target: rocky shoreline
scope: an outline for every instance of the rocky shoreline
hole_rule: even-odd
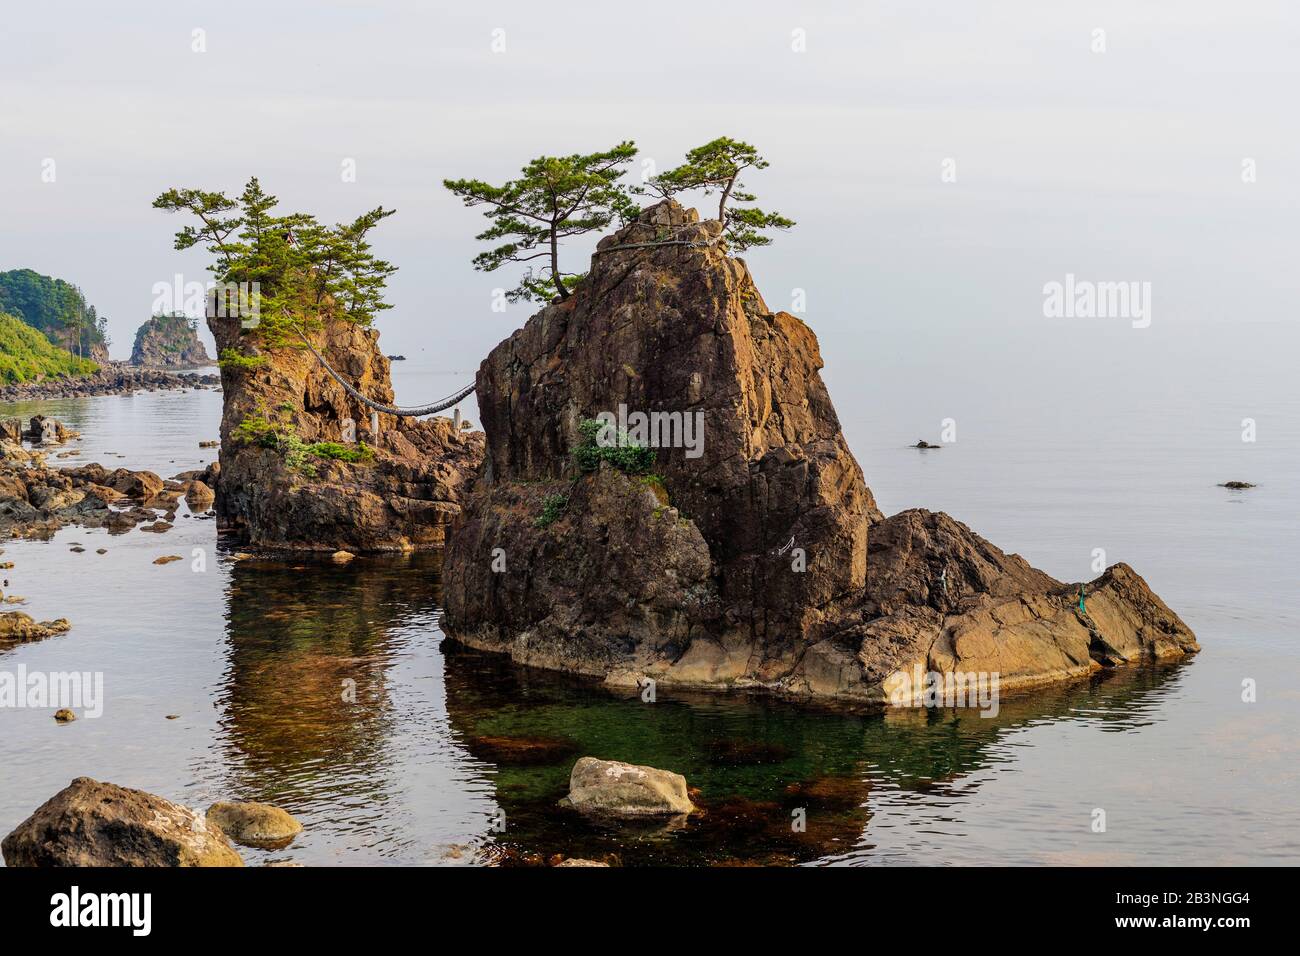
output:
[[[83,377],[55,379],[0,386],[0,403],[112,395],[131,395],[138,391],[153,391],[175,389],[216,389],[220,387],[220,376],[213,374],[200,374],[193,372],[172,373],[152,368],[140,368],[117,362],[104,365],[96,372]]]

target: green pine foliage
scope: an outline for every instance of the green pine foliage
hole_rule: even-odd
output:
[[[724,234],[729,248],[739,251],[770,244],[773,238],[764,234],[764,230],[792,228],[795,222],[775,212],[767,212],[754,206],[736,207],[728,203],[754,203],[757,198],[738,179],[747,169],[762,170],[770,165],[751,144],[725,137],[719,138],[689,151],[683,164],[651,179],[647,185],[650,190],[666,197],[685,191],[700,190],[704,195],[720,194],[717,219],[724,224]]]
[[[218,283],[257,283],[259,324],[249,331],[270,347],[297,343],[299,331],[312,327],[323,313],[368,326],[379,312],[392,307],[383,298],[387,279],[397,268],[374,255],[368,236],[376,226],[395,211],[378,207],[350,222],[326,226],[307,213],[276,214],[277,199],[263,190],[255,176],[236,199],[222,193],[189,188],[167,190],[154,200],[155,209],[190,214],[198,223],[187,223],[174,236],[177,251],[200,245],[214,257],[209,268]]]
[[[528,264],[519,285],[505,294],[510,301],[566,299],[584,274],[562,272],[559,252],[563,240],[605,229],[615,222],[625,223],[639,212],[630,190],[619,182],[638,150],[633,142],[627,140],[606,151],[566,156],[541,156],[528,163],[521,171],[521,177],[498,186],[476,179],[444,179],[444,186],[471,208],[482,206],[491,226],[475,238],[481,241],[498,244],[474,257],[473,264],[478,271],[492,272],[508,264],[542,262],[540,273]]]

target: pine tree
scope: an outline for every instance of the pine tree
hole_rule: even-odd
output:
[[[619,182],[637,151],[633,142],[627,140],[606,151],[560,157],[539,156],[523,168],[521,178],[496,186],[477,179],[444,180],[444,185],[468,207],[485,206],[490,227],[475,237],[484,242],[507,241],[474,257],[474,268],[488,273],[508,264],[547,260],[547,272],[539,277],[529,265],[519,285],[506,293],[510,301],[564,299],[585,274],[565,273],[560,269],[559,246],[564,239],[607,228],[613,221],[627,222],[639,211],[627,188]]]
[[[729,202],[752,203],[757,200],[738,179],[746,169],[762,170],[770,165],[752,145],[726,137],[719,138],[689,151],[684,164],[652,178],[648,184],[649,189],[667,198],[683,191],[700,190],[706,195],[720,193],[717,219],[724,225],[724,234],[730,247],[738,251],[770,244],[773,238],[762,234],[765,229],[789,229],[797,223],[775,212],[767,212],[754,206],[737,208],[727,206]]]

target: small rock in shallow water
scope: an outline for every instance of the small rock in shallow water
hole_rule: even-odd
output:
[[[235,842],[254,847],[276,847],[287,845],[297,833],[302,832],[303,826],[287,812],[271,805],[253,802],[218,802],[208,809],[207,821],[214,825]]]
[[[650,767],[585,757],[577,761],[571,773],[570,792],[560,803],[584,812],[620,817],[652,817],[675,816],[691,813],[695,808],[689,798],[685,779],[682,775]]]
[[[71,709],[63,708],[56,711],[53,718],[58,722],[63,723],[71,722],[77,719],[75,714]]]
[[[579,858],[567,858],[553,865],[557,867],[600,867],[609,868],[609,863]]]
[[[345,563],[349,562],[355,558],[355,554],[352,553],[345,550],[340,550],[332,554],[332,560],[337,563]]]
[[[1253,483],[1235,480],[1222,483],[1218,486],[1231,489],[1246,489],[1256,487]]]
[[[156,565],[164,565],[176,561],[183,560],[182,556],[176,555],[168,555],[164,556],[161,556],[155,559],[152,563]]]
[[[18,611],[0,612],[0,640],[8,640],[27,641],[39,639],[65,632],[71,628],[67,619],[62,618],[51,621],[37,622],[28,614]]]
[[[243,866],[243,862],[222,833],[194,811],[154,795],[81,776],[41,806],[2,841],[5,865],[52,867],[81,866]]]

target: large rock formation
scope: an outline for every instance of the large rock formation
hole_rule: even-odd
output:
[[[689,685],[760,687],[784,693],[881,701],[889,675],[914,668],[1002,670],[1003,687],[1068,676],[1137,657],[1178,655],[1197,648],[1191,634],[1130,569],[1117,565],[1091,585],[1086,611],[1077,611],[1077,591],[999,550],[947,516],[912,511],[883,518],[843,437],[823,381],[816,337],[797,317],[767,309],[742,261],[728,257],[716,240],[721,226],[666,200],[599,244],[588,277],[568,300],[546,306],[488,356],[477,374],[477,397],[489,447],[484,468],[449,541],[443,585],[447,629],[456,639],[527,663],[627,681],[647,677]],[[638,439],[636,413],[657,414],[663,446],[654,450],[653,478],[624,473],[609,463],[586,477],[573,467],[582,422],[605,413],[623,422]],[[702,421],[702,443],[684,428],[667,428]]]
[[[159,368],[185,369],[211,365],[213,361],[206,351],[191,320],[183,315],[155,315],[140,326],[136,334],[130,361],[131,365]]]
[[[459,512],[460,487],[478,468],[483,452],[483,433],[460,430],[450,418],[416,419],[380,414],[378,434],[372,430],[369,409],[350,395],[303,345],[258,348],[255,336],[242,335],[239,318],[211,317],[208,321],[220,354],[242,354],[242,361],[221,363],[224,398],[216,508],[220,527],[241,533],[251,545],[319,551],[396,551],[441,546],[448,521]],[[393,404],[389,362],[377,348],[378,332],[326,316],[311,336],[314,347],[336,371],[372,401]]]

